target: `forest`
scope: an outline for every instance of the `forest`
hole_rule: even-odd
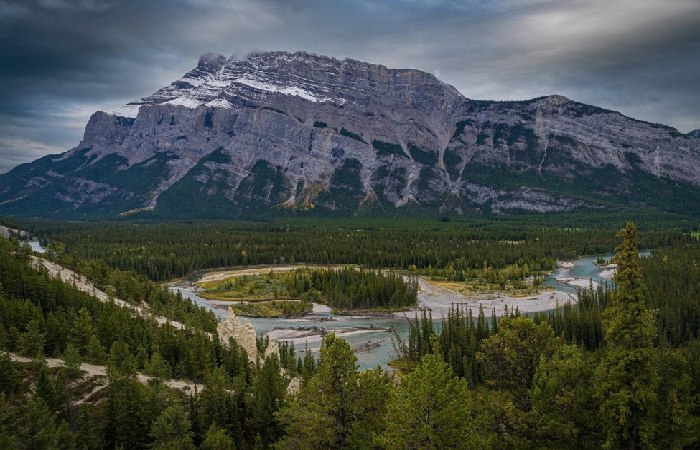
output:
[[[102,286],[136,303],[159,305],[154,308],[189,321],[186,330],[137,316],[111,302],[103,302],[37,269],[26,246],[0,238],[0,448],[95,449],[324,449],[328,448],[591,449],[691,449],[700,447],[700,242],[681,228],[650,227],[641,232],[629,223],[617,234],[602,229],[571,230],[507,226],[474,231],[471,236],[462,224],[448,224],[432,230],[427,225],[394,238],[387,227],[354,235],[350,228],[334,231],[326,223],[317,232],[346,243],[389,239],[393,243],[328,252],[337,258],[366,259],[366,265],[411,267],[414,248],[430,249],[427,267],[447,268],[457,245],[469,250],[472,241],[503,242],[485,255],[465,256],[465,269],[482,267],[488,254],[495,266],[557,258],[558,252],[582,254],[617,247],[615,284],[579,291],[579,303],[526,317],[513,310],[503,318],[482,310],[475,318],[456,307],[444,322],[433,321],[428,314],[411,319],[408,338],[396,341],[400,369],[390,374],[379,369],[360,372],[350,344],[332,334],[326,336],[318,356],[283,345],[278,354],[252,362],[235,341],[223,343],[209,337],[216,322],[208,311],[187,308],[180,297],[157,293],[157,275],[134,263],[138,258],[108,259],[120,239],[130,252],[142,236],[144,253],[167,265],[170,253],[190,246],[164,237],[162,228],[176,225],[148,225],[132,233],[108,227],[101,237],[95,224],[76,224],[79,231],[33,232],[52,243],[51,258],[98,278],[102,272]],[[223,224],[194,225],[194,241],[202,245],[218,233],[227,244],[235,246],[236,238],[223,238],[228,228],[250,254],[272,255],[275,241],[283,254],[315,257],[313,242],[308,253],[291,238],[255,229],[270,226],[253,224],[250,234]],[[80,372],[81,361],[106,366],[105,388],[96,391]],[[169,387],[171,378],[199,384],[189,392]],[[313,286],[332,286],[339,281],[319,275]],[[196,264],[216,265],[218,249]],[[305,292],[309,273],[300,272],[298,291]],[[649,257],[640,258],[638,248],[655,248]],[[292,377],[299,381],[299,390],[287,390]],[[65,365],[51,368],[49,360],[59,357]],[[183,275],[198,269],[182,266]],[[563,248],[544,241],[549,236]],[[259,338],[260,350],[269,343]],[[152,377],[143,383],[141,373]]]
[[[354,219],[277,219],[266,222],[127,223],[117,222],[60,222],[28,221],[22,225],[45,243],[56,243],[55,252],[65,258],[109,266],[114,269],[134,272],[156,281],[191,276],[202,270],[221,267],[273,264],[356,264],[367,268],[414,269],[419,273],[456,279],[485,267],[499,269],[518,264],[522,268],[526,263],[532,271],[552,269],[557,259],[565,260],[584,255],[608,253],[617,245],[612,230],[625,225],[618,217],[593,218],[585,215],[543,218],[536,216],[479,220],[377,219],[360,218]],[[641,248],[662,248],[677,242],[690,242],[697,224],[686,219],[660,218],[653,216],[642,222]]]

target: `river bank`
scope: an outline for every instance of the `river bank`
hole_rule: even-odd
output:
[[[596,265],[596,256],[575,259],[553,271],[544,281],[544,288],[538,294],[522,297],[499,294],[468,295],[432,283],[423,277],[419,277],[418,306],[407,311],[378,316],[365,313],[356,313],[349,315],[336,315],[325,305],[313,304],[311,312],[300,317],[264,318],[243,318],[249,321],[259,335],[266,335],[275,340],[293,343],[298,352],[303,352],[306,348],[317,352],[324,335],[332,332],[343,337],[355,349],[359,367],[365,369],[380,366],[387,368],[387,363],[395,357],[394,342],[397,336],[405,340],[408,334],[408,319],[427,310],[436,321],[436,326],[440,327],[440,322],[454,305],[471,310],[477,316],[480,306],[489,317],[494,311],[499,316],[516,308],[523,314],[549,311],[568,302],[575,303],[577,287],[570,283],[558,281],[557,278],[569,278],[579,280],[587,286],[591,281],[599,285],[609,281],[599,275],[605,269]],[[225,307],[231,302],[204,299],[197,295],[197,289],[192,280],[180,280],[168,285],[171,290],[212,311],[220,320],[228,316]],[[306,267],[301,265],[285,265],[230,269],[219,269],[201,274],[197,279],[210,281],[219,280],[232,276],[257,275]],[[308,267],[329,267],[310,264]]]

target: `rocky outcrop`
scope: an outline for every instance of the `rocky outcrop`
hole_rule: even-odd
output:
[[[516,210],[547,212],[592,207],[638,206],[681,211],[700,198],[700,141],[669,127],[638,121],[617,113],[555,96],[516,102],[472,101],[428,73],[303,53],[263,52],[242,58],[203,54],[196,68],[157,92],[110,113],[96,112],[88,123],[82,143],[64,154],[45,157],[0,176],[0,213],[78,218],[129,215],[187,218],[234,217],[282,208],[301,212],[316,209],[344,212],[415,208],[461,214],[477,210],[498,213]]]
[[[264,354],[260,355],[258,353],[256,341],[257,334],[250,321],[241,322],[236,316],[231,308],[228,309],[228,317],[218,324],[217,329],[219,339],[227,346],[232,338],[240,347],[245,350],[251,363],[255,364],[259,359],[263,360],[273,353],[279,354],[279,347],[276,341],[271,341],[267,347]]]

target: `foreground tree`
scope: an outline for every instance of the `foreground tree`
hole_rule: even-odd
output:
[[[378,380],[371,374],[365,381],[365,375],[358,375],[355,355],[347,342],[330,334],[325,339],[320,352],[319,364],[315,373],[301,389],[298,395],[279,411],[277,416],[286,429],[286,435],[276,446],[280,449],[338,449],[371,447],[371,430],[375,430],[377,419],[383,416],[383,406],[387,393],[387,382]]]
[[[164,410],[158,418],[152,424],[150,434],[153,440],[153,450],[160,450],[176,449],[186,450],[194,450],[194,445],[192,439],[191,424],[187,417],[186,411],[179,404],[174,404]]]
[[[262,445],[266,447],[280,438],[282,434],[282,428],[275,416],[275,412],[279,410],[283,404],[287,383],[281,374],[279,361],[277,355],[273,353],[266,359],[262,368],[253,382],[250,410],[250,417],[248,423],[249,428],[261,436]]]
[[[415,371],[403,377],[400,384],[392,391],[387,407],[386,429],[378,440],[383,447],[389,449],[399,448],[404,449],[470,449],[493,448],[493,443],[488,432],[484,432],[475,422],[477,412],[474,407],[473,394],[469,390],[465,380],[456,376],[448,364],[438,355],[431,354],[423,357],[419,366]]]
[[[597,406],[593,398],[590,383],[593,373],[590,362],[585,357],[580,348],[572,345],[564,345],[556,350],[550,359],[542,358],[535,374],[530,392],[532,408],[528,415],[528,420],[533,433],[532,438],[541,445],[548,448],[577,449],[597,448],[601,445],[596,414]]]
[[[511,393],[517,406],[526,411],[530,409],[529,392],[535,372],[540,362],[540,358],[549,358],[554,350],[560,345],[560,341],[556,338],[552,329],[547,323],[536,324],[532,319],[525,317],[501,318],[498,332],[482,342],[481,351],[477,354],[477,358],[484,372],[484,379],[489,386],[507,391]]]
[[[606,448],[636,449],[648,447],[653,437],[653,424],[650,419],[657,404],[656,388],[659,382],[656,361],[657,354],[654,344],[656,329],[654,312],[644,306],[636,225],[629,223],[618,235],[622,240],[616,251],[617,272],[615,278],[617,289],[613,296],[611,305],[604,311],[603,324],[607,349],[596,373],[597,396],[601,403],[599,415],[606,433]]]
[[[207,431],[205,435],[204,440],[201,446],[201,449],[206,450],[235,450],[234,441],[226,431],[215,424],[212,424]]]

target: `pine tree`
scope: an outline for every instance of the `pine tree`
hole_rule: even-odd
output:
[[[168,450],[172,449],[187,450],[194,450],[194,445],[192,439],[191,424],[187,417],[186,411],[178,404],[173,404],[165,409],[153,423],[151,429],[150,435],[153,440],[153,450]]]
[[[157,380],[168,379],[172,377],[172,370],[169,365],[167,361],[165,361],[159,351],[157,349],[152,352],[150,359],[146,364],[144,370],[148,375],[153,375]]]
[[[233,440],[226,431],[215,424],[212,424],[206,432],[201,448],[203,450],[234,450],[235,448]]]
[[[419,366],[415,371],[403,377],[400,384],[393,389],[387,405],[386,430],[381,434],[379,441],[384,448],[419,449],[477,449],[488,448],[492,438],[487,431],[479,432],[474,426],[477,412],[474,408],[472,397],[465,380],[458,378],[440,356],[431,354],[423,357]]]
[[[229,387],[226,375],[222,368],[215,368],[205,382],[204,388],[200,397],[200,410],[199,415],[201,422],[201,429],[208,429],[210,425],[214,424],[221,428],[225,429],[235,442],[240,442],[242,438],[242,431],[238,400],[237,396]]]
[[[371,444],[362,440],[363,430],[367,429],[376,418],[359,415],[360,405],[357,400],[366,395],[359,392],[361,388],[356,365],[356,358],[349,344],[333,334],[329,334],[324,340],[320,353],[319,363],[313,376],[301,388],[298,396],[290,401],[278,413],[279,420],[286,427],[286,435],[276,446],[280,449],[324,449],[365,448]]]
[[[253,382],[249,424],[251,431],[259,433],[264,446],[270,445],[281,437],[283,430],[274,414],[283,406],[287,383],[280,373],[280,365],[276,354],[272,354],[266,360]]]
[[[17,441],[22,443],[25,448],[34,449],[48,449],[55,450],[64,449],[66,450],[75,448],[75,444],[74,437],[70,431],[66,422],[58,419],[50,410],[44,401],[40,398],[34,397],[20,407],[16,423],[15,435],[17,436]]]
[[[147,430],[149,421],[144,401],[147,395],[146,388],[137,381],[134,376],[110,375],[107,396],[104,424],[104,434],[108,448],[113,448],[120,445],[130,449],[140,449],[145,448],[148,438]]]
[[[81,358],[80,353],[78,349],[73,343],[69,342],[63,356],[66,371],[69,377],[73,378],[77,378],[81,373]]]
[[[7,352],[0,352],[0,394],[3,394],[8,397],[12,397],[20,392],[21,384],[21,380],[16,368]]]
[[[20,335],[18,345],[20,353],[25,356],[32,357],[44,354],[45,334],[40,331],[40,322],[36,319],[32,319],[27,323],[26,332]]]
[[[597,369],[595,378],[598,397],[601,403],[600,415],[606,434],[606,443],[607,448],[636,449],[645,447],[652,438],[652,425],[649,420],[657,404],[656,389],[659,382],[654,344],[656,329],[654,313],[644,305],[637,232],[635,224],[629,223],[617,236],[623,240],[616,249],[615,261],[619,265],[614,279],[618,288],[612,297],[611,305],[604,311],[603,319],[606,347],[604,356]]]
[[[590,363],[578,347],[570,345],[564,345],[556,350],[551,358],[542,358],[535,373],[530,394],[532,408],[527,417],[534,433],[534,437],[540,445],[553,448],[596,448],[600,446],[598,435],[598,420],[596,416],[597,406],[593,399],[590,383],[593,373]]]
[[[100,342],[96,334],[89,335],[88,342],[86,348],[86,359],[90,362],[99,364],[104,362],[107,356],[104,348]]]
[[[505,316],[499,323],[499,332],[481,342],[481,350],[477,355],[477,359],[484,372],[484,378],[487,384],[493,387],[507,390],[513,394],[515,403],[525,412],[530,408],[528,392],[541,357],[549,357],[560,342],[555,336],[551,327],[546,323],[536,324],[531,318],[519,316],[510,318]]]

